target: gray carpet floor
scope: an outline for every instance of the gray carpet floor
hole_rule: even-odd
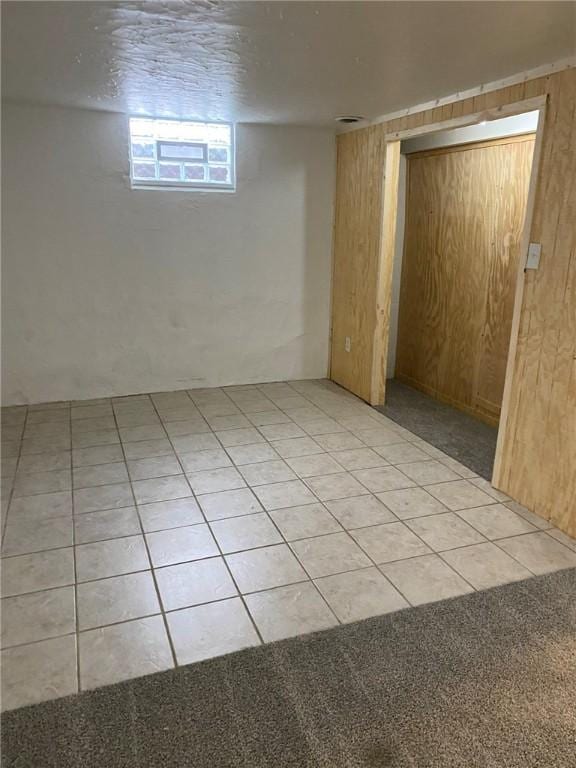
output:
[[[386,404],[377,408],[380,412],[462,463],[484,478],[490,479],[492,475],[498,430],[454,408],[408,386],[392,378],[386,382]]]
[[[2,721],[3,768],[117,768],[185,767],[196,768],[317,768],[573,768],[576,764],[576,568],[479,593],[371,619],[300,638],[296,638],[74,696],[6,713]]]

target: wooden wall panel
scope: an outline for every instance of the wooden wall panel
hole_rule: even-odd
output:
[[[545,94],[548,101],[531,239],[543,245],[540,270],[527,274],[511,383],[511,397],[497,486],[533,511],[549,519],[571,535],[576,536],[576,227],[576,70],[570,69],[442,107],[442,119],[453,117],[473,114],[487,105],[502,106]],[[333,314],[333,379],[368,400],[377,314],[375,310],[375,286],[378,278],[381,232],[382,184],[385,134],[433,123],[438,118],[435,110],[427,110],[339,136],[335,239]],[[344,339],[352,329],[363,337],[352,346],[353,353],[342,354]]]
[[[501,405],[512,319],[519,249],[529,182],[534,137],[528,136],[419,153],[409,156],[404,257],[403,262],[396,370],[396,376],[405,382],[493,424],[497,424]]]
[[[378,126],[362,131],[362,135],[346,134],[339,138],[337,149],[337,174],[335,211],[331,356],[330,375],[333,380],[367,400],[370,396],[373,338],[375,324],[377,271],[381,219],[383,172],[385,148],[384,137]],[[350,337],[350,353],[345,350],[345,337]]]

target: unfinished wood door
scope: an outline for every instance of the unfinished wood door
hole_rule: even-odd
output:
[[[512,317],[519,250],[529,183],[534,140],[534,134],[429,151],[408,156],[405,237],[402,270],[396,366],[396,377],[413,386],[491,423],[497,423],[501,406]]]

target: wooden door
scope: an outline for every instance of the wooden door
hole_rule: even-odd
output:
[[[511,327],[519,248],[529,184],[534,141],[534,134],[417,153],[408,156],[405,238],[402,273],[395,377],[412,386],[494,424],[498,422],[502,398]]]

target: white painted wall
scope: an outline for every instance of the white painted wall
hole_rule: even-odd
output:
[[[237,126],[237,193],[130,190],[128,177],[127,120],[122,115],[81,110],[8,104],[3,110],[3,403],[11,404],[284,379],[322,377],[327,372],[334,165],[334,137],[331,130],[275,126]]]

